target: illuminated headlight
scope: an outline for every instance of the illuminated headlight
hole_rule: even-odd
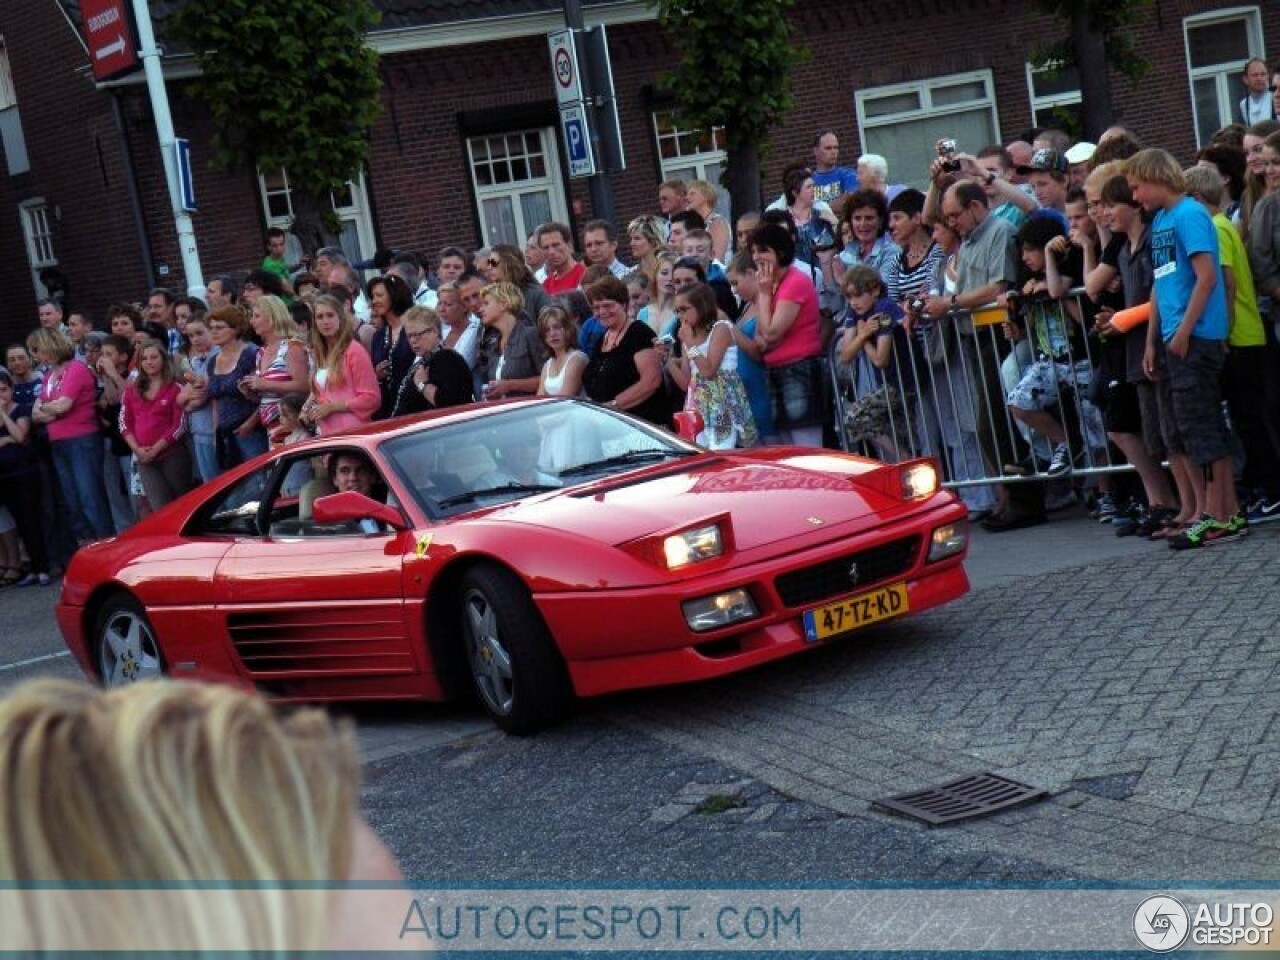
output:
[[[698,632],[710,630],[753,618],[758,615],[758,611],[747,589],[739,588],[721,594],[683,602],[682,606],[687,623],[691,630]]]
[[[927,497],[935,493],[938,487],[937,471],[931,463],[919,463],[905,469],[901,474],[904,497],[911,499]]]
[[[704,561],[720,555],[723,551],[723,541],[719,525],[714,524],[684,531],[668,537],[663,541],[663,551],[668,568],[673,569]]]
[[[935,562],[962,552],[966,547],[968,539],[968,526],[967,521],[959,521],[933,529],[930,546],[927,557],[927,562]]]

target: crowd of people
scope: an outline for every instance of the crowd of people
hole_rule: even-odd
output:
[[[1111,128],[1093,145],[1049,129],[969,152],[940,139],[924,191],[891,182],[885,158],[864,154],[853,169],[839,165],[839,137],[828,129],[813,138],[812,156],[783,170],[780,195],[762,211],[727,219],[711,183],[667,181],[657,187],[657,213],[637,215],[623,230],[599,218],[583,224],[579,241],[566,223],[543,223],[519,246],[446,247],[432,257],[382,250],[372,263],[354,263],[336,246],[288,262],[286,233],[270,230],[264,260],[245,275],[212,277],[203,300],[153,289],[141,304],[111,304],[100,317],[54,300],[40,301],[38,328],[5,351],[0,393],[0,584],[47,584],[79,543],[116,534],[190,489],[268,448],[382,419],[486,399],[538,395],[582,396],[669,428],[677,411],[695,412],[699,443],[714,449],[781,443],[816,447],[857,443],[883,459],[932,454],[982,525],[996,532],[1043,521],[1045,512],[1088,492],[1117,533],[1161,539],[1180,549],[1238,538],[1253,524],[1280,517],[1280,122],[1280,70],[1273,70],[1271,115],[1219,130],[1189,170],[1123,128]],[[1133,478],[1083,476],[1081,450],[1133,465]],[[1002,337],[981,335],[973,312],[994,303],[1007,312]],[[1243,108],[1257,99],[1258,62],[1251,62]],[[1048,483],[1001,483],[1004,473],[1022,470]],[[1120,324],[1127,307],[1146,311],[1146,322]],[[1016,427],[1006,437],[991,427],[1006,415]],[[854,383],[846,397],[833,369]]]

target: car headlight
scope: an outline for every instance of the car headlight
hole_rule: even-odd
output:
[[[901,472],[903,496],[909,499],[923,498],[930,496],[938,490],[938,477],[937,470],[931,462],[921,462],[906,468]]]
[[[930,546],[927,556],[927,562],[935,562],[962,552],[966,548],[968,540],[968,523],[964,519],[934,529],[931,536]]]
[[[696,632],[703,632],[757,617],[758,611],[749,592],[742,587],[727,592],[684,602],[682,608],[689,628]]]
[[[723,539],[718,523],[687,530],[666,537],[663,541],[663,552],[668,569],[675,569],[707,560],[722,555],[724,548]]]

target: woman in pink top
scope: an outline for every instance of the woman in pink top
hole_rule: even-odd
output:
[[[96,414],[97,379],[83,362],[74,357],[74,348],[69,339],[57,329],[43,327],[31,332],[26,345],[48,369],[32,414],[33,422],[46,425],[51,445],[54,468],[70,514],[70,521],[78,539],[82,542],[113,536],[114,531],[104,480],[104,454]]]
[[[124,391],[120,417],[121,436],[133,451],[138,463],[139,474],[147,500],[152,510],[157,510],[191,489],[193,477],[192,463],[185,439],[186,415],[178,399],[181,387],[176,378],[173,360],[157,340],[146,340],[137,352],[138,374]]]
[[[339,300],[324,293],[313,298],[313,323],[311,333],[311,345],[314,370],[311,380],[311,393],[303,411],[303,420],[315,425],[320,435],[328,435],[369,422],[380,407],[382,399],[378,378],[370,355],[355,337],[354,327]]]
[[[775,432],[782,444],[822,447],[824,377],[822,334],[817,291],[810,277],[794,267],[795,241],[790,231],[780,224],[766,221],[753,231],[750,241],[759,285],[756,300],[758,344],[763,352],[772,404]]]

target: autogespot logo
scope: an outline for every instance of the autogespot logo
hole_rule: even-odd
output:
[[[1163,953],[1175,950],[1187,939],[1190,925],[1190,916],[1181,902],[1171,896],[1157,895],[1145,899],[1136,910],[1133,921],[1135,935],[1144,947],[1154,952]]]

